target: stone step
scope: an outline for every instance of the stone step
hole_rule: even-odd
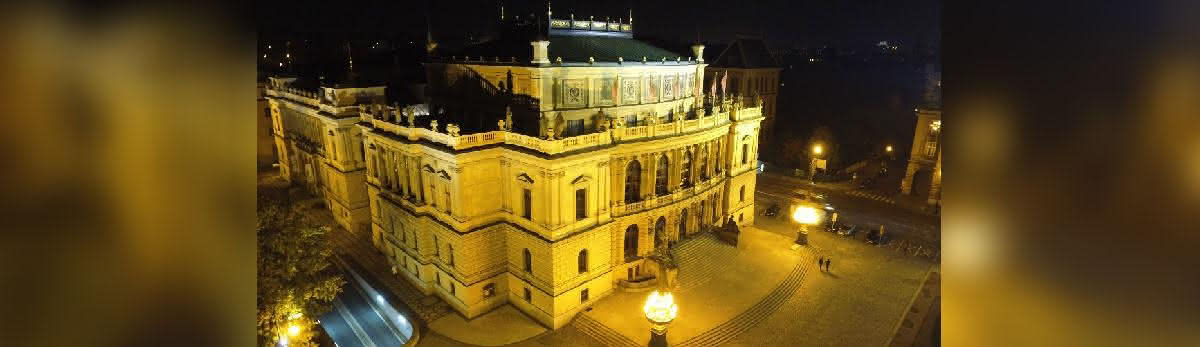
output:
[[[735,337],[748,330],[767,318],[781,307],[797,290],[802,283],[805,276],[814,266],[809,259],[803,259],[783,281],[765,297],[746,311],[723,323],[677,345],[681,347],[702,346],[713,346],[729,342]]]
[[[595,320],[583,313],[577,315],[572,323],[579,331],[589,336],[607,346],[638,347],[639,345],[627,337]]]

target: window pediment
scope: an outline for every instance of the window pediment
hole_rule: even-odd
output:
[[[589,176],[585,175],[581,175],[575,179],[571,182],[571,184],[576,186],[583,185],[589,183],[591,179]]]
[[[522,174],[517,175],[516,179],[519,181],[529,184],[533,184],[535,182],[534,181],[531,177],[524,173],[520,173]]]

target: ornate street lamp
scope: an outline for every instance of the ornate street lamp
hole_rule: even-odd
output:
[[[818,210],[809,206],[798,206],[794,211],[791,218],[796,222],[800,224],[800,229],[798,233],[794,248],[799,245],[803,245],[807,244],[807,227],[810,225],[814,225],[820,222],[820,214]]]
[[[668,326],[677,316],[678,312],[678,307],[673,300],[673,295],[669,292],[661,292],[655,289],[648,297],[643,307],[643,311],[647,319],[651,324],[651,332],[658,337],[664,337]]]

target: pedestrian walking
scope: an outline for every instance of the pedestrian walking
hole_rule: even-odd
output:
[[[823,256],[819,258],[818,262],[818,266],[821,267],[822,267],[825,260],[825,259]]]
[[[831,259],[827,259],[829,258],[825,259],[825,270],[828,271],[830,270]]]

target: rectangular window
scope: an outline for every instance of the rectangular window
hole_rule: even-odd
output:
[[[634,127],[638,126],[637,116],[633,114],[626,116],[626,127]]]
[[[581,290],[580,295],[581,304],[586,302],[588,300],[589,296],[588,289],[586,288]]]
[[[576,136],[580,135],[584,133],[584,122],[581,118],[580,120],[566,120],[566,136]]]
[[[452,280],[450,283],[450,292],[453,296],[456,292],[456,286],[454,282]]]
[[[587,216],[587,207],[586,203],[587,199],[586,189],[577,189],[575,196],[575,205],[576,216],[577,220],[584,220]]]
[[[522,217],[528,220],[531,220],[531,210],[532,206],[531,195],[531,191],[528,189],[523,189],[523,204]]]
[[[524,300],[531,303],[531,292],[529,288],[524,288]]]

